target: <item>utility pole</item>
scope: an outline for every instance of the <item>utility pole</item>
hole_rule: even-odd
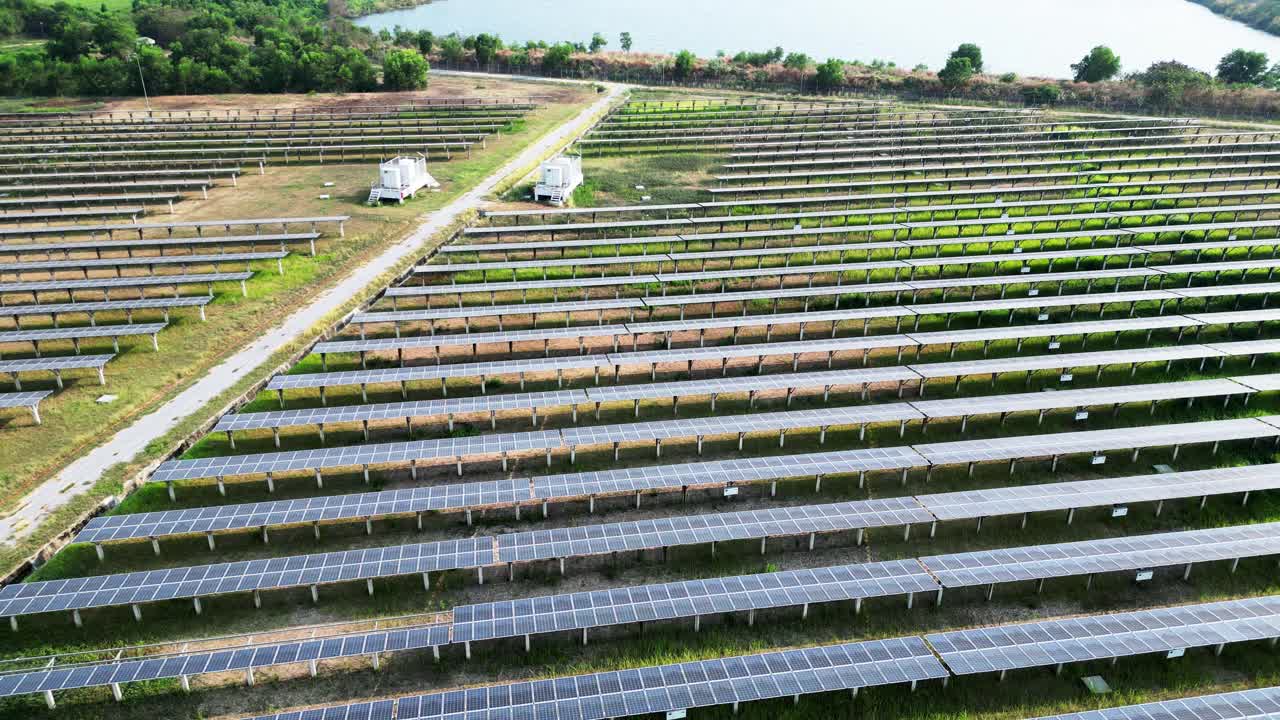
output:
[[[145,82],[145,79],[140,61],[140,51],[137,49],[143,46],[153,46],[156,44],[154,40],[148,37],[138,37],[135,43],[135,51],[133,54],[138,70],[140,81],[148,116],[153,112],[150,104]]]

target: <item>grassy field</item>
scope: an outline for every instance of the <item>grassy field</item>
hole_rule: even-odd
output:
[[[314,259],[299,252],[286,260],[284,277],[264,268],[248,285],[249,298],[241,298],[238,287],[223,287],[207,310],[208,322],[201,323],[196,312],[175,312],[172,326],[161,334],[158,355],[144,342],[124,341],[121,355],[107,367],[107,387],[79,373],[66,390],[48,399],[42,407],[44,425],[37,428],[19,414],[6,415],[6,442],[0,444],[0,490],[6,511],[12,511],[23,494],[88,448],[171,396],[235,349],[285,317],[291,309],[411,230],[422,216],[454,199],[549,129],[578,112],[587,95],[573,90],[534,112],[514,132],[491,138],[486,149],[430,168],[444,188],[401,206],[366,207],[367,186],[375,170],[374,163],[269,167],[265,175],[246,172],[237,188],[214,189],[208,201],[182,202],[175,216],[156,216],[161,220],[351,214],[344,240],[330,232],[319,244],[320,255]],[[431,93],[450,95],[546,92],[545,87],[506,82],[481,84],[469,80],[437,79]],[[24,380],[24,388],[53,387],[52,381]],[[119,396],[112,404],[99,404],[95,400],[105,392]],[[5,547],[4,559],[10,563],[19,556]],[[88,477],[82,481],[86,490],[98,480]],[[90,342],[84,352],[102,349]],[[198,99],[182,98],[180,103],[198,103]]]
[[[1246,559],[1233,574],[1226,563],[1200,564],[1187,582],[1176,568],[1159,570],[1152,582],[1136,583],[1130,574],[1100,575],[1087,590],[1082,576],[1052,580],[1039,595],[1031,583],[1002,585],[988,602],[980,589],[949,591],[942,607],[921,596],[909,611],[900,597],[871,600],[857,616],[847,602],[813,607],[806,621],[795,607],[761,612],[750,627],[744,614],[706,618],[697,634],[686,621],[592,630],[590,646],[577,645],[575,632],[536,637],[527,656],[518,640],[478,644],[469,662],[453,647],[435,664],[429,651],[389,654],[375,672],[366,656],[325,663],[315,680],[297,665],[258,671],[253,688],[238,674],[203,676],[185,694],[174,680],[127,684],[117,705],[106,687],[59,694],[59,710],[47,711],[38,695],[0,702],[0,718],[230,718],[294,707],[370,699],[510,680],[600,671],[785,648],[1089,613],[1110,612],[1280,592],[1272,558]],[[23,619],[22,632],[8,636],[0,657],[79,653],[116,646],[158,643],[176,651],[192,641],[215,645],[296,637],[325,623],[400,624],[467,603],[690,579],[1280,520],[1280,497],[1259,493],[1244,507],[1237,496],[1212,497],[1203,511],[1196,500],[1169,502],[1157,518],[1150,504],[1135,504],[1125,519],[1112,518],[1109,507],[1079,511],[1069,526],[1060,513],[1038,514],[1024,530],[1016,517],[990,519],[979,533],[971,523],[943,523],[933,539],[919,526],[905,542],[900,527],[871,530],[860,548],[849,532],[824,536],[807,552],[804,537],[771,540],[763,557],[756,542],[720,543],[713,557],[703,545],[622,558],[573,559],[564,578],[552,562],[520,565],[512,583],[501,573],[477,587],[473,571],[436,574],[429,592],[416,577],[377,580],[372,598],[359,583],[322,587],[320,604],[312,604],[305,588],[263,593],[260,610],[243,593],[207,599],[197,620],[188,601],[147,604],[144,623],[134,623],[124,607],[85,612],[83,631],[59,614]],[[268,545],[255,532],[225,533],[211,552],[202,537],[164,538],[158,559],[146,542],[107,545],[107,563],[99,564],[90,546],[69,546],[38,571],[36,580],[390,545],[554,527],[1141,474],[1164,462],[1180,470],[1274,462],[1280,458],[1270,444],[1226,443],[1215,456],[1207,446],[1183,447],[1175,462],[1169,448],[1111,454],[1101,468],[1076,455],[1050,473],[1048,462],[988,463],[969,478],[963,466],[913,474],[903,487],[894,473],[874,473],[864,489],[851,477],[828,477],[817,494],[810,479],[781,482],[773,500],[765,484],[748,485],[731,501],[713,490],[647,497],[639,510],[628,496],[597,500],[595,515],[582,502],[556,503],[547,520],[531,508],[518,520],[508,508],[478,513],[474,527],[466,527],[458,514],[429,515],[421,533],[410,518],[377,519],[369,536],[362,522],[327,523],[318,542],[308,527],[273,529]],[[1153,656],[1068,666],[1060,678],[1049,669],[1015,672],[1003,683],[990,676],[953,678],[948,688],[926,682],[913,694],[902,686],[867,689],[853,701],[844,693],[744,704],[738,718],[804,720],[834,717],[927,720],[1004,720],[1280,683],[1280,656],[1261,643],[1229,645],[1221,656],[1200,648],[1175,661]],[[588,159],[587,182],[574,197],[579,206],[696,201],[719,158],[687,155]],[[1280,412],[1280,397],[1270,393],[1223,407],[1219,400],[1160,404],[1153,414],[1144,406],[1094,409],[1086,424],[1075,420],[1073,408],[1050,413],[1040,426],[1034,413],[970,419],[965,439],[1117,428],[1132,428]],[[929,385],[929,399],[1160,382],[1280,371],[1274,357],[1250,367],[1247,358],[1198,371],[1193,363],[1109,369],[1096,379],[1091,368],[1068,383],[1051,373]],[[927,437],[916,422],[901,437],[896,424],[875,425],[860,442],[857,428],[833,428],[820,446],[817,431],[789,432],[783,449],[774,434],[752,435],[740,453],[733,438],[707,441],[702,459],[775,455],[959,439],[959,420],[930,424]],[[692,441],[670,442],[656,461],[651,443],[626,444],[619,464],[605,447],[579,453],[574,466],[559,452],[549,469],[538,455],[517,459],[506,475],[492,462],[468,463],[464,482],[692,461],[699,457]],[[115,512],[126,513],[315,496],[311,475],[283,474],[270,495],[261,481],[229,483],[223,499],[211,483],[181,483],[174,504],[159,485],[131,494]],[[450,464],[422,468],[416,484],[403,469],[378,469],[367,487],[357,472],[325,473],[325,495],[458,481]],[[417,438],[489,433],[488,422],[461,421],[451,434],[440,421],[414,425]],[[272,451],[270,432],[238,434],[236,454]],[[232,453],[224,436],[209,435],[188,450],[188,458]],[[284,431],[283,450],[321,447],[312,427]],[[633,420],[630,402],[607,406],[599,423],[584,412],[580,426]],[[1004,313],[957,317],[951,329],[1008,324]],[[371,427],[372,442],[405,440],[403,424],[389,421]],[[328,429],[328,447],[363,443],[355,425]],[[500,414],[497,432],[529,430],[527,412]],[[671,401],[643,401],[640,420],[671,418]],[[1113,348],[1110,336],[1083,345],[1078,338],[1062,342],[1061,353]],[[1106,696],[1089,695],[1079,678],[1102,674],[1114,690]],[[743,397],[719,399],[718,416],[752,412]],[[711,415],[706,399],[681,401],[680,418]],[[330,391],[329,406],[361,402],[357,388]],[[399,388],[370,388],[369,402],[399,402]],[[438,383],[411,387],[410,400],[441,398]],[[1223,330],[1206,330],[1198,343],[1253,337],[1252,328],[1232,338]],[[290,393],[289,408],[319,405],[316,393]],[[787,407],[777,392],[756,403],[754,413]],[[799,394],[791,409],[821,408],[820,394]],[[1183,312],[1231,310],[1236,298],[1228,297]],[[896,403],[896,387],[873,387],[872,402]],[[567,408],[547,413],[548,428],[572,425]],[[478,393],[477,384],[450,381],[450,398]],[[829,406],[859,404],[857,391],[834,392]],[[359,367],[354,356],[330,356],[329,371]],[[263,393],[245,411],[277,409],[275,395]],[[529,381],[525,391],[553,389],[558,383],[548,375]],[[732,717],[728,707],[691,711],[700,719]],[[1023,343],[1022,355],[1049,353],[1045,339]],[[872,335],[894,332],[894,320],[878,319],[869,325]],[[989,357],[1015,356],[1015,343],[994,343]],[[872,366],[894,365],[893,350],[873,353]],[[570,373],[565,387],[589,386],[589,373]],[[489,392],[518,392],[514,382],[489,381]],[[1117,347],[1143,347],[1142,333],[1128,333]],[[921,362],[947,361],[947,349],[932,348]],[[982,358],[981,348],[967,345],[953,359]],[[309,356],[293,372],[316,371],[320,360]],[[861,365],[857,354],[837,359],[836,368]],[[1157,332],[1151,345],[1171,344],[1175,333]],[[945,321],[930,317],[920,330],[941,330]],[[1260,307],[1260,297],[1243,297],[1240,310]],[[779,312],[800,310],[802,298],[782,303]],[[624,375],[625,382],[649,382],[648,372]],[[526,188],[517,187],[504,198],[514,207]],[[734,363],[730,375],[750,373],[750,363]],[[1127,317],[1128,307],[1111,307],[1105,317]],[[773,333],[773,341],[795,340],[791,329]],[[744,332],[743,342],[761,341],[763,330]],[[1140,303],[1136,315],[1153,315],[1155,304]],[[657,379],[685,379],[686,372],[667,371]],[[840,335],[858,335],[858,322],[845,325]],[[727,333],[716,333],[707,344],[728,343]],[[791,370],[780,358],[767,372]],[[802,371],[826,366],[817,361],[801,363]],[[1036,323],[1030,310],[1013,322]],[[834,298],[822,298],[809,308],[828,307]],[[1060,309],[1050,322],[1068,320]],[[377,357],[370,368],[392,363]]]

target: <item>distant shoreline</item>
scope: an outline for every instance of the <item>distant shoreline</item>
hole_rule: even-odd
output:
[[[1188,0],[1205,7],[1217,14],[1275,36],[1280,36],[1280,0],[1259,0],[1255,3],[1238,0]]]

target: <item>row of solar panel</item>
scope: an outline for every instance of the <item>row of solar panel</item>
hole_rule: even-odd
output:
[[[1126,570],[1274,554],[1280,547],[1273,524],[976,552],[914,560],[868,563],[556,595],[457,607],[450,623],[409,625],[394,629],[136,659],[27,670],[0,675],[0,696],[226,671],[396,651],[456,644],[642,622],[694,618],[699,616],[921,593],[982,584]],[[944,634],[934,647],[972,649],[964,644],[972,632]],[[1009,631],[1010,636],[1032,626],[1023,625]]]
[[[925,502],[909,497],[663,518],[649,520],[529,531],[496,536],[251,561],[12,585],[0,589],[0,617],[277,588],[321,584],[446,570],[483,568],[495,564],[535,561],[712,542],[865,530],[871,528],[936,523],[939,518]],[[1122,539],[1110,553],[1097,548],[1082,554],[1068,552],[1055,558],[1039,547],[1033,557],[988,558],[986,574],[977,572],[972,561],[939,560],[938,573],[956,572],[946,580],[961,586],[1076,573],[1102,571],[1111,563],[1141,563],[1141,547]],[[1228,530],[1217,551],[1227,548],[1232,557],[1251,556],[1272,540],[1248,527]],[[1213,491],[1198,483],[1190,489],[1195,495],[1258,490],[1257,477],[1233,477]],[[953,497],[946,518],[983,517],[992,511],[989,504],[964,505]],[[1028,513],[1045,508],[1037,499],[996,498],[997,507]],[[1154,557],[1168,559],[1173,542],[1160,537]],[[1205,552],[1204,542],[1196,542],[1187,552]],[[1183,563],[1212,558],[1195,555]]]
[[[1274,638],[1280,633],[1277,597],[1260,598],[1003,626],[929,635],[822,646],[544,680],[509,683],[331,707],[313,711],[273,713],[257,720],[298,720],[311,717],[412,719],[548,717],[557,720],[597,720],[712,705],[933,679],[979,672],[1039,667]],[[1179,709],[1178,717],[1226,719],[1269,717],[1280,707],[1280,692],[1272,689],[1141,706],[1129,711],[1085,714],[1092,720],[1163,717],[1162,709]],[[979,656],[992,659],[976,667],[968,661]]]

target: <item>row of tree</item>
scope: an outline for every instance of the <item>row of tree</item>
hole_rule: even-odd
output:
[[[329,19],[322,0],[135,0],[133,16],[58,3],[42,6],[34,0],[0,0],[0,27],[11,33],[43,39],[45,43],[0,55],[0,94],[40,96],[75,95],[98,96],[139,95],[144,89],[153,94],[401,90],[425,87],[430,64],[418,49],[383,44],[376,36],[341,19]]]
[[[132,16],[57,3],[43,6],[36,0],[0,0],[0,33],[41,38],[45,44],[0,55],[0,92],[10,95],[121,95],[153,93],[277,92],[403,90],[426,86],[430,57],[452,65],[475,64],[515,71],[537,70],[553,75],[608,76],[611,67],[624,66],[627,77],[686,81],[706,81],[741,76],[758,81],[781,79],[824,92],[865,86],[868,65],[833,58],[819,64],[802,52],[785,52],[781,47],[702,60],[687,50],[670,56],[632,55],[633,37],[624,31],[617,39],[624,57],[604,52],[610,42],[598,32],[585,42],[530,42],[510,47],[493,34],[442,36],[399,28],[372,33],[330,14],[331,0],[134,0]],[[1189,90],[1224,87],[1280,89],[1280,64],[1272,66],[1264,53],[1239,49],[1221,58],[1215,78],[1173,60],[1127,76],[1130,85],[1141,86],[1152,106],[1175,109]],[[988,99],[1008,97],[986,77],[982,49],[968,42],[955,49],[935,77],[922,65],[907,73],[888,63],[872,63],[868,68],[880,87],[928,88],[931,81],[942,91]],[[1110,48],[1098,45],[1072,66],[1075,83],[1100,83],[1120,76],[1121,61]],[[998,77],[999,84],[1015,85],[1022,100],[1035,104],[1055,103],[1074,90],[1063,83],[1021,80],[1009,72]]]

